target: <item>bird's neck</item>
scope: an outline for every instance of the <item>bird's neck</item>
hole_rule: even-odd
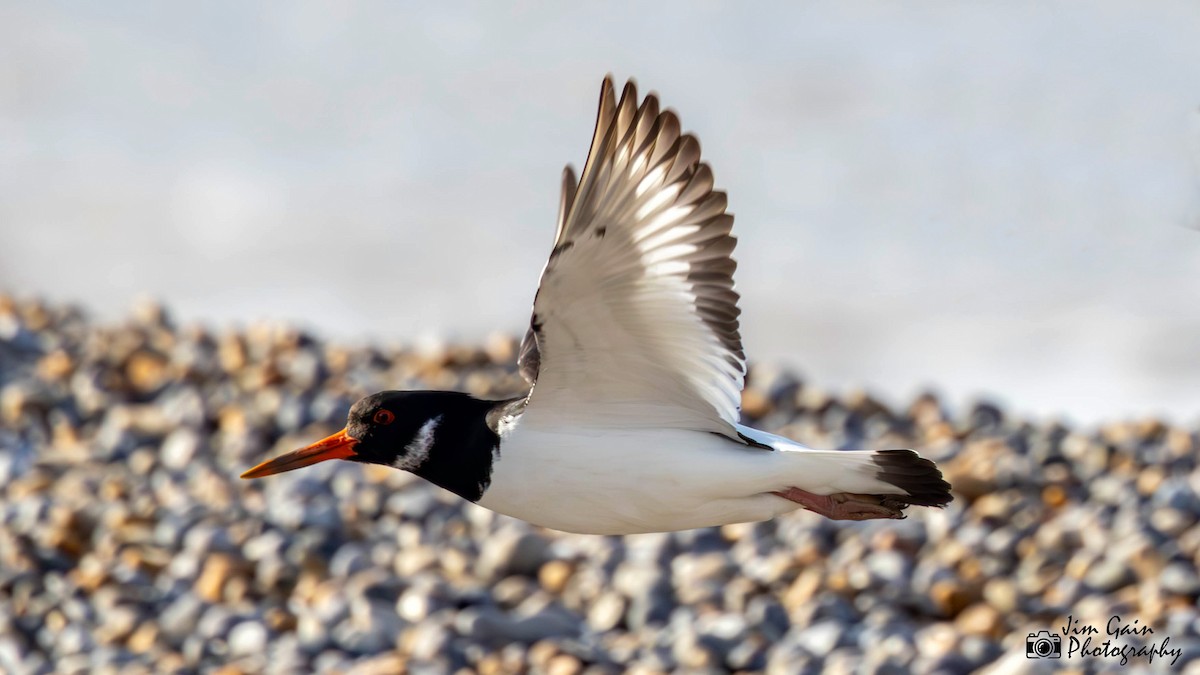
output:
[[[467,397],[458,400],[452,409],[447,410],[433,437],[432,445],[426,459],[411,472],[470,501],[478,501],[490,484],[493,466],[500,453],[501,436],[499,430],[499,423],[509,416],[519,414],[524,399],[490,401]]]

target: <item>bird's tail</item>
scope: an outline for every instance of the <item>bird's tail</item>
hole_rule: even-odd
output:
[[[896,449],[873,451],[826,451],[809,449],[788,439],[745,427],[738,427],[744,436],[754,442],[771,447],[780,452],[780,459],[789,465],[785,475],[779,477],[789,481],[789,486],[817,495],[846,493],[886,497],[889,501],[910,505],[943,507],[952,501],[950,486],[934,463],[907,449]]]
[[[796,487],[817,494],[851,493],[886,496],[904,504],[943,507],[951,501],[950,486],[934,463],[907,449],[871,451],[821,451],[798,448],[780,449],[798,469],[792,475]]]
[[[870,457],[878,479],[903,491],[899,499],[911,505],[944,507],[952,501],[951,486],[943,477],[941,472],[933,462],[908,449],[890,449],[870,452]]]

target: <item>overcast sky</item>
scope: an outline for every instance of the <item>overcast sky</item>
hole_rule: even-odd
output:
[[[863,386],[896,403],[931,385],[960,405],[983,393],[1027,414],[1080,421],[1165,414],[1190,423],[1200,412],[1200,3],[1118,2],[1090,3],[522,3],[518,4],[6,2],[0,9],[0,290],[82,303],[105,317],[118,316],[143,292],[162,299],[182,318],[222,326],[264,318],[297,321],[342,340],[395,342],[433,335],[475,340],[494,330],[523,331],[537,279],[551,244],[559,171],[586,156],[600,80],[607,71],[657,91],[698,137],[735,214],[744,339],[752,359],[790,363],[816,385],[840,391]]]

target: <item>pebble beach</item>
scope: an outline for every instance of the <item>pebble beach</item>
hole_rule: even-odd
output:
[[[254,482],[237,478],[248,467],[341,428],[350,405],[362,395],[385,389],[450,389],[498,399],[525,391],[515,367],[517,337],[495,336],[478,345],[349,346],[279,324],[226,329],[177,325],[164,307],[144,302],[118,322],[95,322],[80,308],[0,295],[0,670],[4,673],[510,673],[894,673],[1200,671],[1200,469],[1200,430],[1153,419],[1118,420],[1088,428],[1016,419],[989,402],[952,406],[930,393],[892,408],[863,393],[832,394],[784,370],[753,364],[742,404],[746,422],[817,448],[913,448],[940,464],[956,498],[946,509],[911,508],[905,521],[833,522],[801,511],[766,522],[665,534],[610,537],[563,534],[493,514],[401,471],[338,461]],[[1027,659],[1027,636],[1066,628],[1061,659]],[[1093,652],[1068,654],[1073,634]]]

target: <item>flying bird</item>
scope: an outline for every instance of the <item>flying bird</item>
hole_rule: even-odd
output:
[[[653,92],[640,101],[632,80],[617,100],[611,79],[604,79],[591,147],[579,180],[569,166],[564,170],[554,245],[544,269],[517,364],[531,388],[526,396],[508,400],[481,400],[464,393],[437,391],[386,391],[367,396],[352,406],[345,429],[315,443],[247,470],[242,478],[258,478],[334,459],[385,465],[410,472],[486,508],[548,528],[579,533],[622,534],[678,530],[767,519],[802,508],[832,519],[902,518],[908,505],[943,507],[951,501],[950,487],[934,464],[911,450],[822,451],[740,424],[740,399],[747,367],[739,331],[738,295],[733,289],[733,218],[693,135],[682,133],[676,113],[661,109]]]

